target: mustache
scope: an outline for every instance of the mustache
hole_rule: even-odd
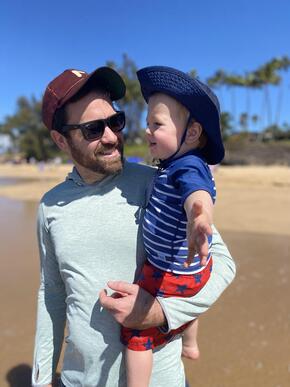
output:
[[[100,154],[102,154],[112,150],[113,152],[116,148],[121,153],[123,149],[123,143],[120,141],[118,141],[114,144],[103,144],[99,143],[97,148],[94,153],[95,153],[96,156]]]

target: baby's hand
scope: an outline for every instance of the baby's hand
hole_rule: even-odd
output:
[[[202,202],[198,200],[199,201],[194,202],[190,217],[188,218],[187,229],[188,255],[186,262],[184,264],[185,267],[188,267],[192,262],[195,254],[198,254],[200,257],[200,261],[201,265],[205,266],[208,254],[209,247],[208,246],[208,236],[212,235],[212,231],[209,217],[204,208]]]

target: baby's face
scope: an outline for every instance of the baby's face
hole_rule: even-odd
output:
[[[163,160],[168,158],[177,151],[179,145],[186,125],[189,114],[188,110],[176,100],[165,94],[158,93],[153,95],[149,98],[148,107],[147,121],[146,138],[148,142],[151,155],[154,158]]]

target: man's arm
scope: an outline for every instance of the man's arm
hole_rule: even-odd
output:
[[[108,286],[116,293],[109,297],[104,290],[100,294],[100,301],[103,306],[112,313],[114,317],[118,322],[126,327],[137,329],[144,329],[154,326],[165,326],[169,330],[175,329],[197,317],[208,309],[219,297],[234,278],[236,269],[231,255],[217,230],[213,226],[212,253],[214,263],[210,278],[207,283],[197,295],[189,298],[172,297],[164,298],[161,297],[155,298],[135,284],[131,284],[121,281],[109,281]]]
[[[32,386],[36,387],[51,386],[53,378],[59,358],[64,334],[66,305],[65,300],[66,295],[64,285],[60,275],[58,265],[56,261],[54,251],[46,225],[41,204],[38,213],[38,239],[40,255],[41,275],[41,281],[38,296],[38,303],[35,344],[32,377]]]

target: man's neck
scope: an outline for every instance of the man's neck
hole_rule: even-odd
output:
[[[76,163],[75,162],[75,166],[77,170],[77,171],[83,180],[86,184],[91,184],[102,181],[106,176],[105,174],[98,173],[83,167],[80,165]]]

